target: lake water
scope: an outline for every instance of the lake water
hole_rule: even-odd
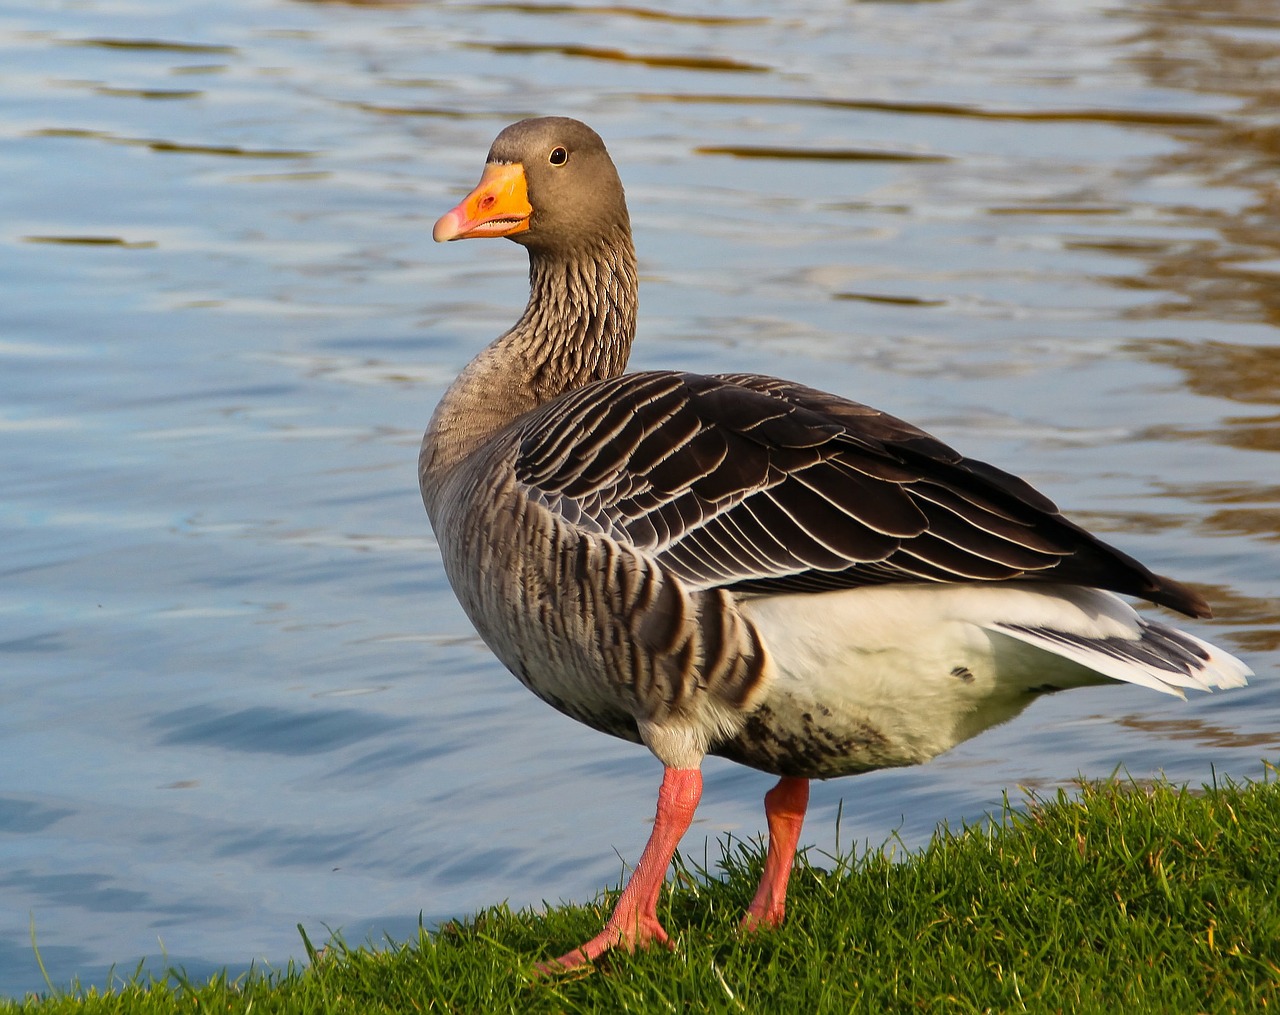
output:
[[[82,0],[39,4],[0,3],[0,476],[0,995],[44,990],[30,931],[56,985],[105,982],[110,965],[183,963],[193,975],[300,956],[299,921],[320,941],[330,926],[354,943],[499,903],[589,898],[635,860],[648,833],[660,770],[648,753],[573,724],[530,697],[479,644],[448,590],[416,487],[417,441],[443,386],[524,305],[525,256],[513,243],[431,244],[430,224],[477,180],[491,137],[519,116],[558,112],[586,119],[606,137],[627,186],[642,268],[641,334],[633,366],[776,372],[881,406],[1031,480],[1079,519],[1159,570],[1200,585],[1218,617],[1185,625],[1246,657],[1259,675],[1247,690],[1180,701],[1125,686],[1061,694],[927,766],[817,785],[804,842],[828,851],[840,843],[924,842],[939,821],[978,821],[1021,786],[1046,790],[1116,770],[1188,781],[1259,777],[1280,746],[1280,89],[1280,16],[1271,0],[857,3],[829,0],[655,2],[642,6],[514,2],[359,4],[234,0]],[[716,838],[759,833],[766,776],[713,760],[687,853],[717,855]]]

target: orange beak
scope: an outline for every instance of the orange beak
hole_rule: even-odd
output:
[[[501,164],[491,163],[486,166],[479,184],[461,203],[441,217],[434,226],[433,237],[437,242],[468,238],[508,236],[527,230],[532,209],[528,201],[526,177],[521,163]]]

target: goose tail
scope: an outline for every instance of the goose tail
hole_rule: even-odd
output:
[[[1134,613],[1127,631],[1085,630],[1003,622],[992,625],[996,631],[1022,642],[1070,660],[1113,680],[1136,684],[1183,698],[1187,689],[1207,691],[1245,686],[1253,672],[1246,664],[1226,651],[1195,636]]]

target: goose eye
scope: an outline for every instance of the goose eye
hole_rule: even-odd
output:
[[[562,166],[568,161],[568,154],[567,149],[561,146],[557,146],[550,151],[549,156],[549,163],[555,166]]]

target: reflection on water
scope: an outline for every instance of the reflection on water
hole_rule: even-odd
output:
[[[771,69],[765,65],[747,63],[732,59],[707,56],[649,53],[630,53],[619,49],[586,45],[569,45],[518,43],[473,43],[470,47],[500,54],[538,54],[549,53],[574,58],[583,58],[600,61],[639,64],[647,67],[735,73],[764,73]]]
[[[1188,741],[1198,746],[1209,748],[1254,749],[1261,755],[1270,754],[1280,748],[1280,730],[1243,734],[1233,729],[1194,718],[1186,719],[1152,719],[1139,714],[1112,718],[1118,725],[1165,740],[1176,741]]]
[[[551,3],[522,4],[497,2],[465,6],[468,10],[487,13],[507,11],[536,16],[547,15],[554,17],[559,24],[567,16],[607,16],[620,25],[630,19],[665,22],[674,25],[684,24],[718,27],[751,26],[768,26],[771,19],[763,16],[734,16],[718,15],[707,12],[690,13],[624,5],[563,4]]]
[[[757,95],[652,93],[631,96],[638,101],[665,103],[728,105],[777,105],[807,108],[872,112],[901,115],[1047,123],[1054,122],[1084,122],[1163,126],[1200,126],[1221,124],[1221,117],[1193,112],[1137,109],[1046,109],[994,107],[933,101],[928,102],[780,95]]]
[[[1117,280],[1121,284],[1162,293],[1153,316],[1238,324],[1261,323],[1273,330],[1280,320],[1280,229],[1277,225],[1276,157],[1280,152],[1280,134],[1269,113],[1280,100],[1280,83],[1257,69],[1275,59],[1280,23],[1273,5],[1252,0],[1236,0],[1207,11],[1176,2],[1146,25],[1134,58],[1157,86],[1194,92],[1213,92],[1237,100],[1237,114],[1196,132],[1179,133],[1177,149],[1151,163],[1148,179],[1219,190],[1226,200],[1180,207],[1176,213],[1188,230],[1198,234],[1195,241],[1145,251],[1142,275]],[[1274,330],[1248,334],[1244,341],[1163,338],[1135,344],[1135,352],[1182,371],[1184,384],[1197,394],[1273,408],[1246,415],[1234,414],[1189,435],[1247,451],[1280,452],[1280,353]],[[1253,506],[1215,512],[1204,521],[1210,529],[1275,535],[1275,498],[1250,489],[1231,494],[1235,501],[1254,501]],[[1275,470],[1269,462],[1255,467],[1259,478]]]
[[[298,159],[312,157],[317,153],[297,150],[251,149],[234,145],[215,145],[179,142],[171,140],[125,137],[101,131],[71,128],[51,128],[31,132],[31,136],[38,137],[87,139],[104,141],[108,143],[144,147],[156,152],[270,159]]]
[[[48,236],[25,236],[21,238],[24,242],[93,246],[118,246],[130,249],[145,249],[157,246],[155,241],[130,241],[118,236]]]
[[[234,55],[238,52],[234,47],[221,45],[144,38],[93,37],[58,40],[61,45],[68,45],[144,51],[159,51],[186,54],[217,54]]]
[[[643,273],[637,366],[777,372],[878,404],[1032,480],[1074,515],[1157,568],[1200,585],[1217,617],[1190,627],[1244,654],[1261,676],[1250,688],[1182,703],[1126,687],[1061,694],[927,766],[817,785],[805,841],[831,850],[843,804],[842,842],[923,841],[939,820],[978,820],[1016,785],[1051,788],[1121,767],[1137,780],[1258,776],[1278,741],[1280,354],[1276,161],[1280,23],[1269,0],[1206,5],[1169,0],[1138,6],[959,0],[905,4],[683,5],[295,2],[120,6],[91,1],[61,8],[13,7],[0,30],[5,222],[0,267],[10,297],[0,311],[0,541],[0,733],[7,750],[0,790],[0,993],[43,989],[27,921],[56,982],[95,981],[162,951],[192,974],[299,955],[295,923],[379,938],[496,902],[588,897],[635,857],[648,832],[658,767],[644,752],[578,727],[530,698],[473,636],[446,586],[413,480],[418,437],[436,398],[473,351],[508,326],[524,302],[525,261],[512,244],[430,245],[430,223],[473,182],[493,134],[517,115],[558,112],[585,118],[604,133],[626,181]],[[758,834],[764,776],[714,760],[690,851],[723,832]]]
[[[1197,342],[1165,339],[1136,344],[1133,350],[1157,362],[1165,363],[1185,373],[1183,384],[1198,394],[1247,403],[1270,405],[1280,404],[1280,345],[1234,345],[1210,339]],[[1213,271],[1212,266],[1206,263],[1206,271]]]
[[[739,158],[812,160],[829,161],[948,162],[947,156],[904,152],[878,151],[865,149],[795,148],[772,146],[714,146],[704,145],[693,149],[697,155],[727,155]]]

